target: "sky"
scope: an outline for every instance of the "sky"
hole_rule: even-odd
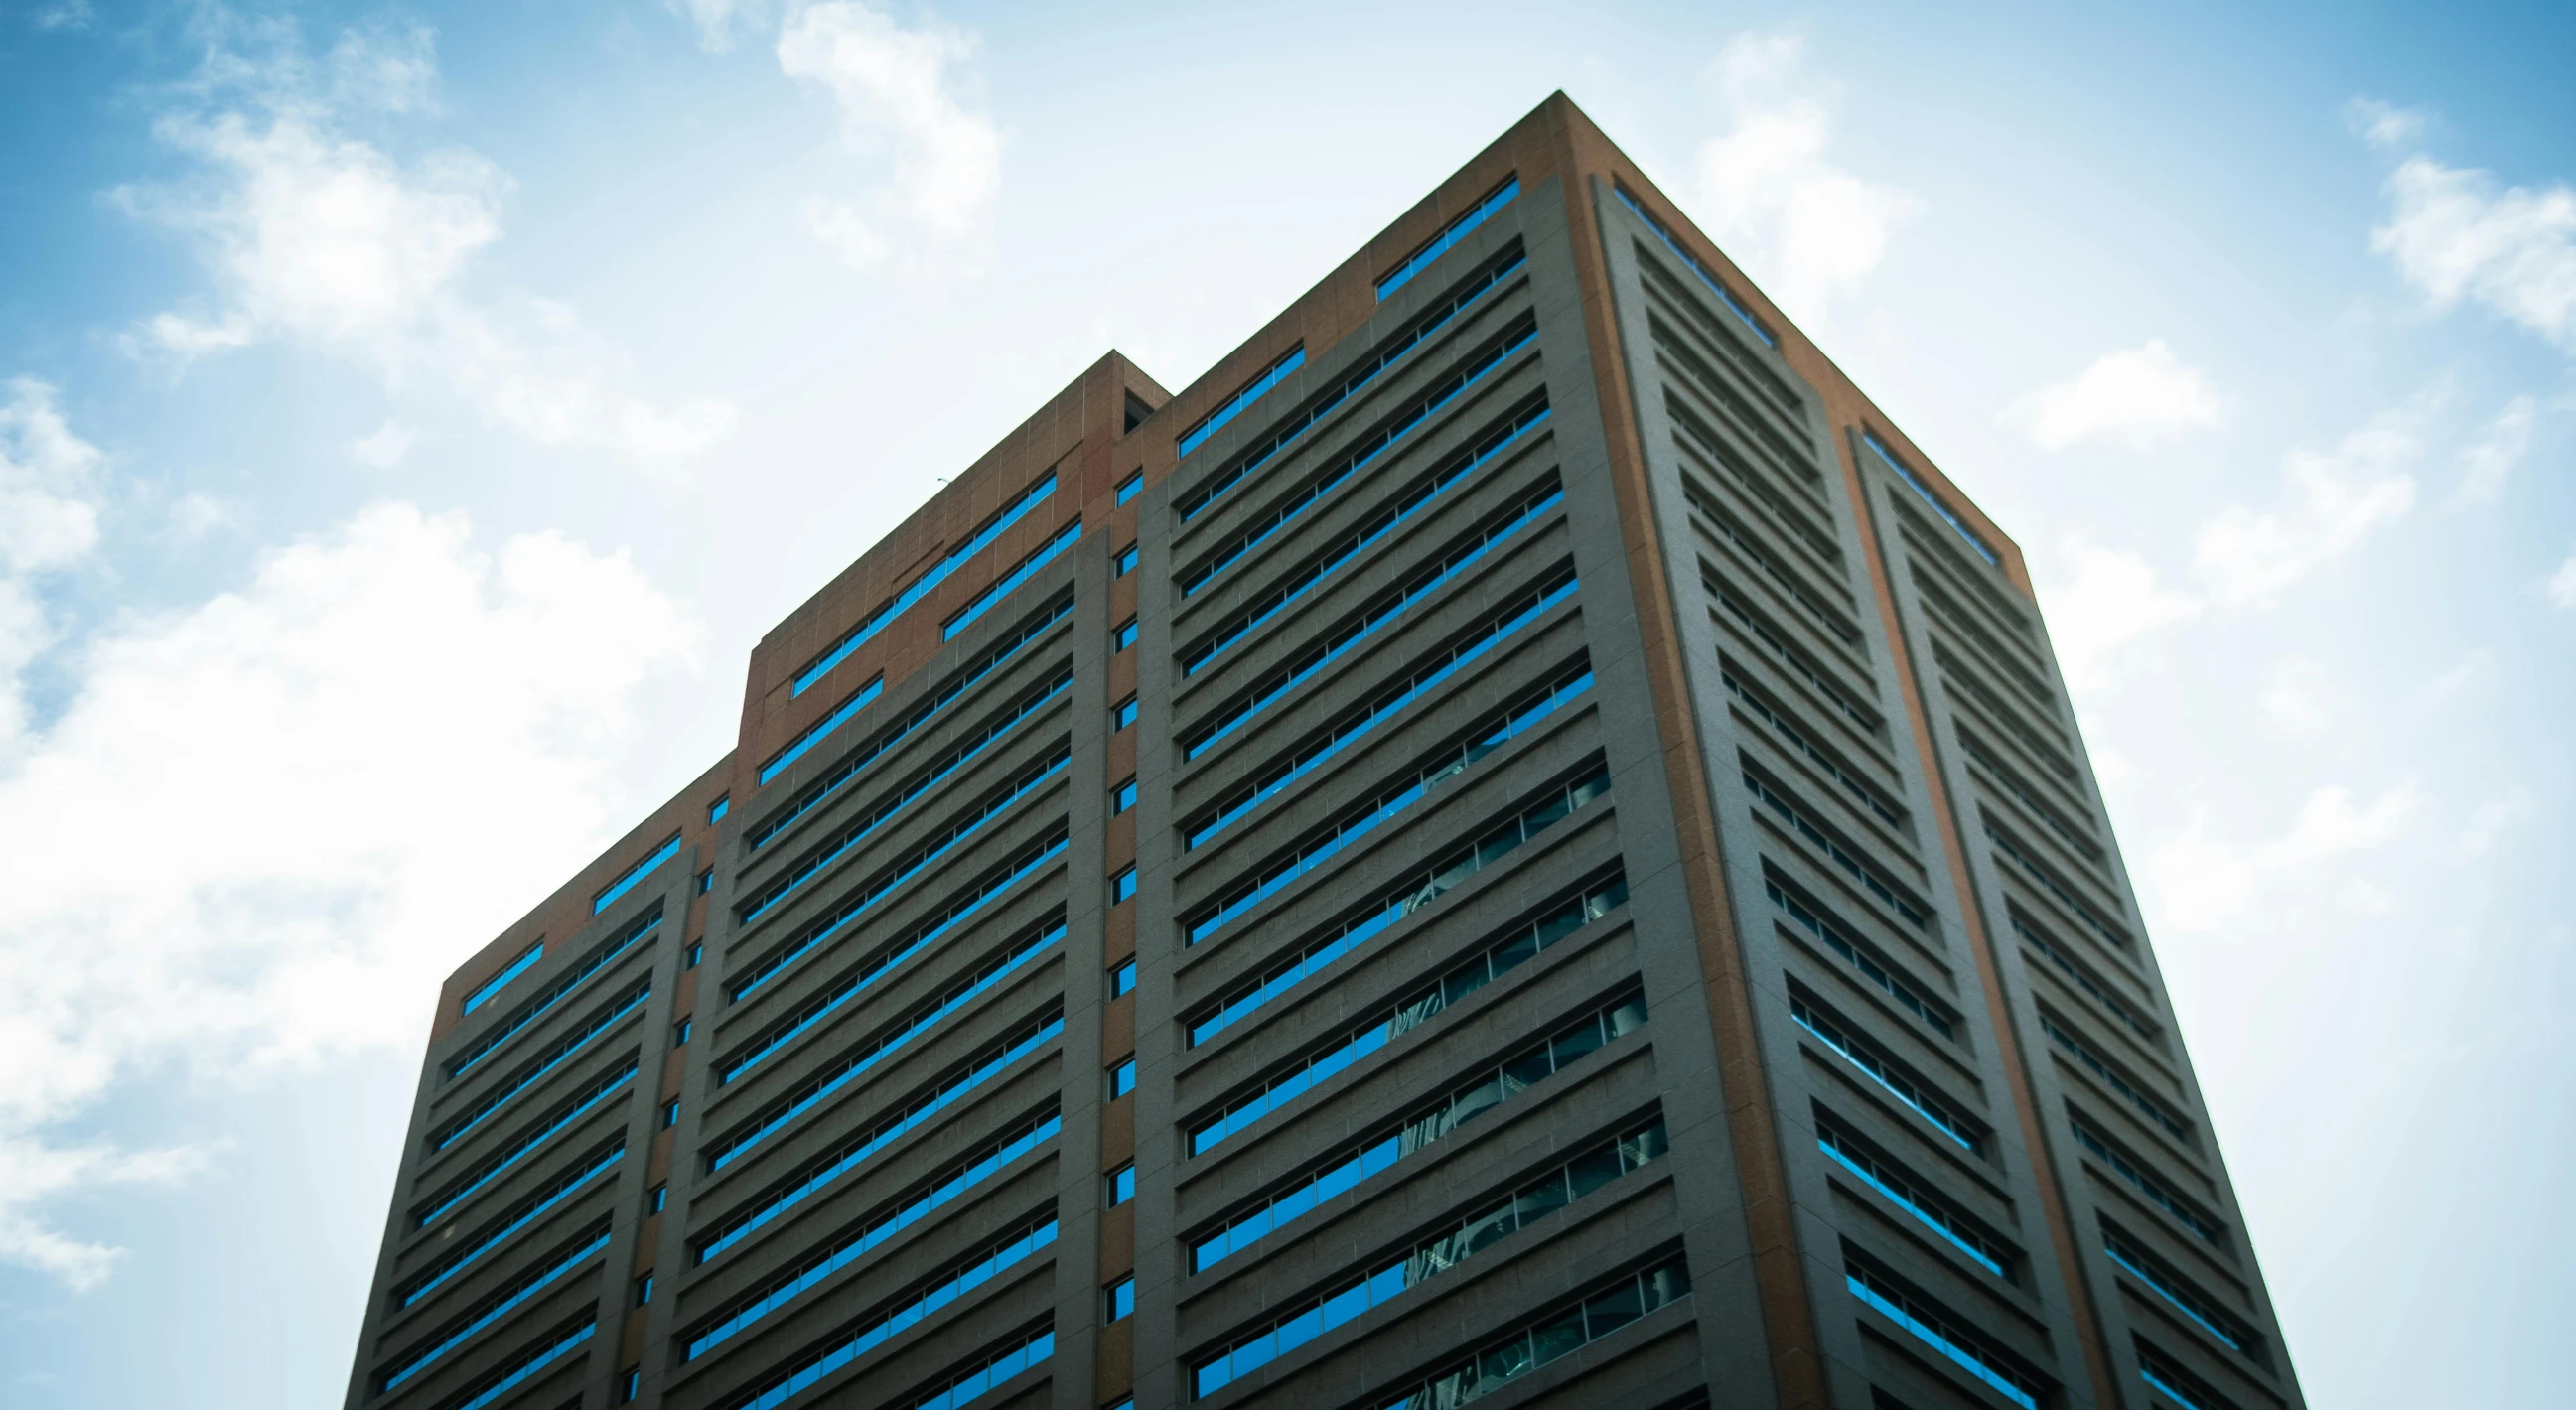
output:
[[[2556,1403],[2575,1277],[2576,941],[2561,895],[2576,822],[2576,155],[2576,10],[2538,5],[1483,5],[1467,8],[607,0],[413,7],[0,0],[0,919],[0,1401],[14,1407],[323,1406],[341,1398],[437,984],[449,970],[732,744],[744,656],[760,634],[1109,347],[1181,388],[1552,91],[1567,90],[2025,550],[2298,1370],[2316,1407]]]

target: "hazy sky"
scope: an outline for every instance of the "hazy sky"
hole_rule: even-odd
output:
[[[2564,899],[2576,818],[2576,13],[2562,6],[1742,6],[1194,7],[581,0],[388,9],[0,0],[0,1245],[0,1401],[13,1407],[318,1406],[340,1399],[437,981],[732,741],[744,653],[763,630],[1109,346],[1178,389],[1556,87],[1567,90],[2026,548],[2301,1375],[2317,1407],[2558,1404],[2576,1275],[2576,943]]]

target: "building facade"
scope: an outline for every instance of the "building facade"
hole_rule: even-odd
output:
[[[1173,395],[1111,353],[768,635],[752,653],[737,748],[453,977],[442,994],[348,1396],[350,1407],[1299,1407],[1566,1406],[2286,1410],[2303,1405],[2017,549],[1561,95],[1553,97],[1193,386]]]

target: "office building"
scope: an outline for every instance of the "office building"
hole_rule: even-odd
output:
[[[2291,1410],[2303,1404],[2017,548],[1562,96],[1551,98],[1185,391],[1107,355],[765,637],[751,655],[737,747],[458,972],[442,993],[348,1397],[350,1407],[1305,1407],[1562,1406]]]

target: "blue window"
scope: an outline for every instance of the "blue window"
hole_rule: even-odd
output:
[[[680,847],[681,835],[675,832],[648,857],[631,868],[594,897],[593,909],[594,916],[602,912],[665,861],[676,855]]]
[[[675,1098],[666,1103],[663,1109],[661,1123],[662,1127],[666,1129],[677,1125],[680,1113],[680,1102]]]
[[[667,1201],[667,1184],[656,1184],[650,1192],[648,1198],[648,1214],[658,1214],[665,1209]]]
[[[1646,224],[1650,231],[1699,278],[1702,283],[1718,296],[1722,303],[1766,345],[1776,347],[1776,335],[1757,318],[1734,294],[1715,278],[1687,251],[1683,249],[1661,222],[1646,212],[1637,200],[1623,188],[1615,188],[1619,199]]]
[[[689,1041],[693,1031],[693,1023],[691,1019],[684,1017],[674,1025],[674,1046],[684,1045]]]
[[[1115,1100],[1133,1092],[1136,1082],[1136,1064],[1132,1057],[1117,1064],[1108,1070],[1108,1095],[1110,1100]]]
[[[498,974],[466,996],[462,1004],[462,1013],[470,1013],[493,997],[506,985],[540,960],[544,946],[539,940]]]
[[[635,1281],[634,1305],[640,1307],[649,1304],[653,1288],[653,1276],[648,1273]]]
[[[1468,212],[1454,220],[1394,270],[1376,282],[1376,297],[1383,300],[1428,267],[1440,255],[1458,243],[1495,213],[1514,199],[1518,191],[1517,176],[1506,181]]]
[[[1113,652],[1122,652],[1134,646],[1138,638],[1139,630],[1137,619],[1130,617],[1113,629]]]
[[[1255,376],[1252,380],[1176,439],[1176,457],[1184,457],[1301,366],[1305,358],[1302,342]]]
[[[878,607],[793,678],[790,697],[801,696],[832,669],[984,548],[1054,491],[1056,478],[1051,470],[996,513],[964,541],[948,551],[942,559]]]
[[[701,895],[710,892],[712,888],[713,867],[701,871],[697,877],[696,892]]]
[[[1106,1177],[1107,1204],[1113,1207],[1125,1204],[1134,1198],[1136,1189],[1136,1174],[1134,1165],[1130,1161]]]
[[[1139,561],[1138,546],[1133,543],[1117,551],[1113,558],[1113,571],[1115,577],[1124,577],[1135,571]]]
[[[2038,1386],[1969,1336],[1945,1323],[1940,1316],[1896,1288],[1890,1281],[1864,1269],[1846,1268],[1847,1286],[1855,1298],[1883,1315],[1935,1351],[2024,1410],[2039,1410]]]
[[[1138,789],[1137,780],[1132,776],[1112,789],[1112,815],[1122,814],[1135,806],[1138,798]]]
[[[1104,1320],[1110,1322],[1122,1320],[1132,1315],[1135,1307],[1135,1290],[1133,1277],[1126,1277],[1108,1285],[1104,1290]]]
[[[1130,959],[1113,968],[1110,973],[1110,997],[1114,999],[1126,995],[1135,989],[1137,977],[1137,967],[1134,960]]]
[[[757,781],[764,786],[816,744],[875,700],[882,692],[884,681],[881,671],[814,724],[797,735],[758,769]],[[778,825],[774,818],[771,827]]]
[[[630,1367],[623,1373],[619,1404],[632,1403],[640,1397],[640,1367]]]
[[[953,639],[990,607],[1003,600],[1077,540],[1082,532],[1081,522],[1077,519],[1059,531],[1052,539],[1032,552],[942,624],[942,641]]]
[[[703,942],[690,944],[686,953],[686,968],[695,968],[702,962],[703,954]]]
[[[1999,566],[1999,558],[1993,549],[1951,509],[1926,486],[1874,433],[1864,431],[1863,443],[1990,565]]]
[[[1141,492],[1142,484],[1141,470],[1133,473],[1117,484],[1114,493],[1114,506],[1123,506],[1131,501]]]
[[[708,808],[707,813],[708,823],[713,824],[722,820],[729,811],[729,794],[716,800]]]
[[[1138,888],[1135,868],[1131,865],[1112,875],[1109,880],[1109,900],[1113,905],[1131,898]]]
[[[1125,729],[1135,724],[1138,714],[1137,696],[1131,695],[1118,702],[1113,708],[1113,732]]]

